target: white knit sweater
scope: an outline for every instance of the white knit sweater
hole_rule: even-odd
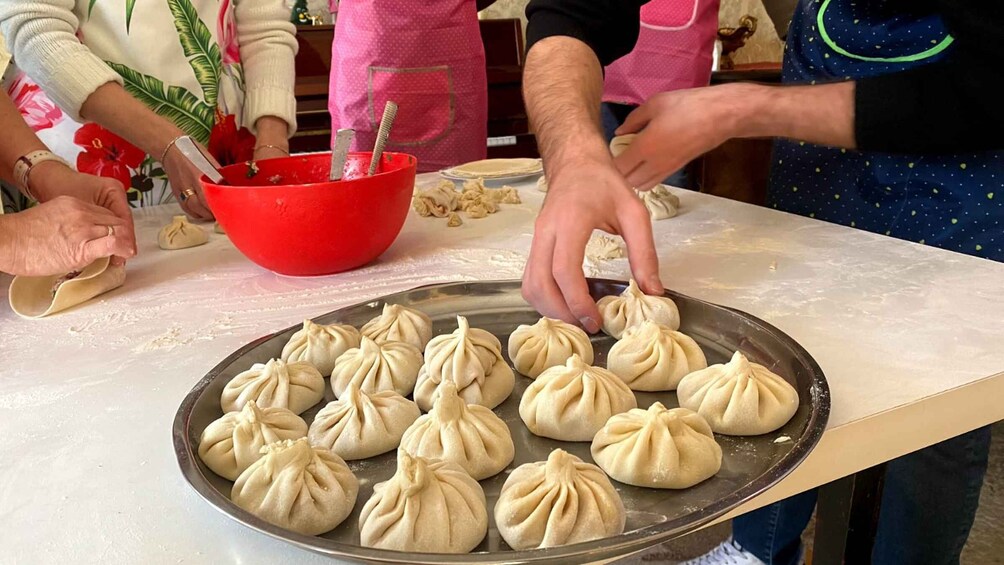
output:
[[[181,86],[198,93],[199,85],[177,39],[178,34],[166,1],[136,3],[127,31],[124,1],[99,0],[91,7],[91,0],[0,0],[0,28],[17,65],[43,88],[53,101],[76,121],[82,121],[80,110],[87,98],[99,87],[110,82],[123,83],[122,78],[106,64],[105,60],[121,63],[173,86]],[[290,124],[290,135],[295,130],[294,59],[296,51],[295,27],[289,21],[289,11],[280,0],[233,0],[240,56],[244,67],[245,91],[242,121],[250,130],[261,116],[276,116]],[[198,13],[199,17],[214,34],[221,0],[186,0]]]

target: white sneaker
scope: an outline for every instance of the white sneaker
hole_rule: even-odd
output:
[[[731,537],[707,553],[691,560],[680,563],[679,565],[765,565],[765,563],[755,556],[741,547]]]

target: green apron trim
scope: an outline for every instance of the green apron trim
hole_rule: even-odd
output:
[[[817,15],[817,23],[819,34],[827,46],[837,53],[849,58],[868,62],[891,63],[916,62],[937,55],[949,47],[955,41],[952,36],[948,35],[936,45],[922,52],[914,54],[894,57],[871,57],[852,53],[842,48],[829,36],[824,23],[824,15],[831,0],[823,0]]]

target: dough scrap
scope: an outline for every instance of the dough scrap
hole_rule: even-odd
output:
[[[522,465],[513,471],[502,486],[494,512],[496,524],[500,534],[509,546],[517,550],[554,547],[619,535],[625,530],[626,511],[617,491],[600,468],[560,449],[554,449],[546,460]]]
[[[538,191],[547,193],[548,189],[548,182],[546,176],[542,175],[538,179],[536,183],[536,187]]]
[[[110,258],[106,257],[95,261],[71,278],[64,276],[27,277],[19,276],[14,278],[10,286],[8,295],[12,310],[23,318],[34,319],[50,315],[70,308],[123,285],[126,275],[125,266],[110,266]]]
[[[208,242],[209,236],[207,232],[200,227],[189,222],[186,216],[182,215],[177,215],[173,217],[172,222],[162,228],[158,234],[158,243],[160,248],[166,250],[175,250],[188,248],[202,245]]]
[[[442,180],[434,187],[418,190],[413,197],[413,208],[419,215],[424,217],[433,216],[441,218],[445,218],[452,212],[458,209],[460,193],[456,189],[454,183],[448,180]]]
[[[736,351],[729,363],[713,365],[685,376],[676,390],[680,406],[695,411],[707,420],[712,430],[720,434],[743,436],[767,434],[784,426],[796,414],[799,404],[798,391],[784,379],[762,365],[751,362],[741,352]]]
[[[586,245],[586,257],[591,260],[598,261],[617,259],[626,257],[626,250],[624,245],[621,240],[601,234],[594,234]]]
[[[591,453],[595,462],[612,478],[626,484],[651,488],[682,489],[691,487],[715,475],[721,469],[722,451],[705,419],[693,411],[684,408],[668,409],[657,401],[648,410],[636,409],[613,416],[596,435],[591,445]]]
[[[459,214],[455,212],[451,212],[448,218],[447,225],[449,227],[458,227],[462,225],[463,221]]]

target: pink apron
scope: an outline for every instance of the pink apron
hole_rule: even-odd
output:
[[[706,86],[710,79],[714,46],[718,25],[719,0],[653,0],[641,8],[641,24],[638,42],[632,52],[606,67],[603,101],[629,105],[639,105],[657,92]]]
[[[385,102],[391,99],[400,106],[386,150],[410,153],[417,157],[419,171],[432,171],[487,157],[487,84],[484,52],[474,0],[342,0],[338,4],[329,93],[329,106],[334,130],[350,127],[356,131],[353,150],[372,150]]]

